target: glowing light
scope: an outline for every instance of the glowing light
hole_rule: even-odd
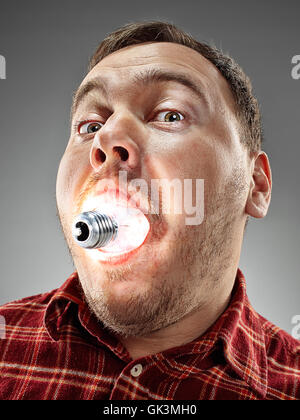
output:
[[[107,261],[114,257],[125,255],[135,250],[143,244],[147,236],[150,229],[150,225],[148,220],[144,213],[139,208],[133,207],[128,207],[128,201],[123,197],[117,197],[115,193],[106,192],[102,194],[88,196],[82,206],[82,212],[94,210],[107,215],[114,219],[118,225],[118,232],[115,240],[111,241],[108,245],[98,249],[87,249],[85,250],[93,259],[98,260]]]

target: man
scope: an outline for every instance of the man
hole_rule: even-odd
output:
[[[0,340],[1,368],[0,397],[4,399],[298,399],[300,395],[300,343],[255,312],[247,299],[244,276],[238,267],[244,232],[248,217],[262,218],[267,214],[271,195],[271,172],[267,155],[261,149],[261,131],[259,109],[248,79],[236,63],[216,49],[200,43],[170,24],[159,22],[128,24],[109,35],[100,45],[91,60],[89,71],[74,96],[70,139],[60,165],[57,178],[57,206],[63,230],[77,271],[57,290],[4,305],[0,311],[6,321],[6,339]],[[148,222],[149,228],[139,242],[140,228],[124,236],[119,253],[114,253],[114,244],[105,254],[104,249],[88,250],[74,240],[74,218],[86,210],[91,211],[105,205],[117,209],[121,207],[114,194],[124,190],[124,173],[129,184],[125,195],[129,208],[140,208],[139,218]],[[195,223],[187,223],[187,211],[174,211],[179,199],[172,190],[169,211],[163,211],[166,200],[160,188],[158,196],[163,198],[154,212],[156,201],[150,193],[152,180],[180,180],[177,185],[186,186],[188,180],[204,180],[202,201],[194,188],[192,198],[205,210]],[[141,180],[150,188],[139,193],[139,202],[133,201],[135,180]],[[75,225],[76,235],[83,235],[82,225]],[[182,188],[183,196],[192,192]],[[126,248],[131,239],[134,245]]]

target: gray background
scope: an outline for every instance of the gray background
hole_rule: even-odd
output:
[[[300,313],[299,256],[300,241],[299,156],[299,127],[300,81],[291,78],[291,58],[300,53],[300,1],[285,1],[188,1],[104,1],[100,0],[64,1],[0,0],[0,54],[5,56],[7,63],[7,80],[0,80],[0,223],[1,243],[0,262],[1,266],[0,303],[51,290],[60,286],[74,269],[61,232],[56,214],[55,185],[57,168],[67,142],[69,133],[69,112],[72,94],[85,74],[89,57],[105,35],[123,24],[137,20],[158,19],[171,21],[201,40],[213,42],[236,59],[251,78],[262,109],[265,138],[264,150],[269,154],[273,175],[273,196],[269,213],[264,220],[250,220],[244,242],[240,266],[246,276],[250,300],[257,311],[291,334],[292,330],[291,317]]]

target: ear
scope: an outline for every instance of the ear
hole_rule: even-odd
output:
[[[272,179],[271,170],[269,162],[268,157],[265,152],[260,151],[255,154],[252,158],[251,173],[251,178],[249,190],[249,193],[246,204],[245,211],[248,215],[257,218],[262,218],[266,216],[270,202],[271,198]]]

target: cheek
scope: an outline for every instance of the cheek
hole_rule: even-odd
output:
[[[239,158],[239,153],[233,146],[229,146],[225,141],[220,138],[210,135],[198,139],[191,144],[189,150],[181,152],[184,159],[186,170],[185,174],[190,174],[192,178],[204,179],[207,192],[214,193],[221,192],[227,184],[228,180],[231,178],[233,169],[236,165]]]
[[[176,179],[181,180],[183,190],[184,188],[183,180],[188,179],[192,180],[192,197],[191,206],[201,201],[196,198],[202,196],[202,192],[196,192],[196,179],[204,180],[204,196],[201,202],[204,203],[204,214],[206,215],[218,197],[224,193],[227,183],[231,179],[233,168],[235,164],[233,157],[235,151],[219,138],[215,138],[210,134],[198,136],[187,139],[184,143],[175,145],[167,150],[154,155],[148,154],[146,165],[150,168],[149,173],[156,178],[164,178],[170,181]],[[178,225],[184,225],[186,214],[182,215],[176,215],[172,221]]]
[[[151,147],[144,156],[142,166],[145,172],[145,179],[149,174],[152,178],[173,180],[176,179],[193,178],[197,177],[197,172],[199,171],[198,158],[201,155],[200,150],[195,150],[194,143],[189,139],[181,139],[179,140],[167,138],[158,143],[153,141],[154,146]]]
[[[82,184],[90,171],[91,167],[89,163],[89,154],[87,150],[71,151],[67,149],[61,160],[58,171],[57,177],[56,188],[57,204],[60,211],[64,213],[68,212],[79,192]]]
[[[222,162],[217,157],[217,152],[215,148],[211,143],[209,144],[199,138],[195,140],[188,140],[180,144],[155,154],[148,154],[145,165],[151,167],[151,174],[155,173],[157,178],[165,178],[170,180],[178,178],[182,180],[187,179],[204,179],[207,181],[215,181],[215,176],[219,171]]]

